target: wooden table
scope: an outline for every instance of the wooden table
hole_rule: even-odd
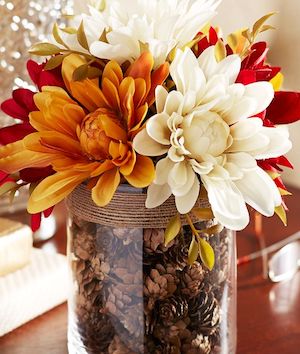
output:
[[[290,281],[278,284],[273,284],[262,278],[262,264],[261,259],[238,268],[238,347],[237,354],[300,354],[300,272]],[[67,354],[66,340],[67,332],[67,305],[62,305],[5,336],[0,339],[0,354]],[[288,198],[288,204],[291,210],[289,214],[289,225],[286,229],[276,217],[264,220],[263,226],[267,244],[271,244],[300,230],[300,190],[290,189],[294,195]],[[63,206],[59,206],[56,211],[59,226],[56,236],[51,240],[38,246],[45,248],[53,247],[64,254],[66,241],[65,232],[65,214]],[[253,228],[252,225],[238,235],[238,255],[245,255],[258,249],[257,241],[253,235]]]

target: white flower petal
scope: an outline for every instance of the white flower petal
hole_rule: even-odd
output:
[[[171,188],[172,192],[175,196],[183,196],[189,192],[193,185],[195,180],[197,177],[191,166],[186,162],[182,162],[177,164],[176,164],[171,171],[169,178],[168,183]]]
[[[157,114],[163,112],[168,95],[168,91],[162,86],[157,86],[155,93],[156,101]]]
[[[163,185],[167,183],[170,172],[174,166],[174,162],[172,161],[167,157],[166,158],[159,160],[156,165],[156,176],[154,182],[155,184],[159,185]]]
[[[153,140],[147,133],[146,129],[143,129],[142,131],[137,134],[133,141],[133,147],[135,151],[142,155],[147,156],[159,156],[163,155],[167,152],[169,147],[167,146],[162,145]]]
[[[148,188],[147,193],[146,204],[146,208],[154,208],[159,206],[165,202],[171,195],[171,190],[168,184],[163,185],[159,185],[152,183]]]
[[[216,74],[223,74],[228,80],[228,84],[233,84],[236,80],[241,69],[241,60],[240,56],[236,55],[230,55],[223,60],[219,63],[216,70]]]
[[[213,180],[206,176],[202,176],[202,180],[206,189],[208,193],[208,197],[214,214],[217,220],[224,226],[230,229],[235,230],[241,230],[245,228],[249,222],[249,215],[242,195],[233,182],[229,180],[225,181],[219,180],[220,181]]]
[[[204,74],[206,79],[207,79],[215,75],[218,67],[218,64],[216,60],[215,53],[215,48],[216,47],[212,46],[208,48],[199,56],[198,61],[199,65],[202,70]]]
[[[245,87],[246,88],[245,92],[245,96],[249,98],[254,98],[256,102],[256,106],[254,111],[252,112],[251,116],[255,116],[253,115],[260,113],[266,109],[270,104],[272,101],[274,97],[274,90],[272,84],[268,82],[255,82],[257,83],[250,84]]]
[[[250,171],[244,173],[244,178],[238,181],[234,181],[236,185],[243,195],[245,201],[251,206],[255,209],[262,214],[266,216],[272,216],[274,213],[274,208],[280,205],[282,201],[280,194],[276,185],[269,175],[264,171],[261,168],[257,167],[257,169]]]
[[[148,135],[159,144],[169,146],[170,144],[170,137],[171,133],[169,128],[168,126],[168,122],[169,116],[165,113],[160,113],[153,116],[147,121],[146,128]]]
[[[191,188],[188,193],[182,196],[176,196],[175,198],[177,210],[182,214],[186,214],[190,212],[191,210],[195,205],[198,199],[200,190],[200,183],[196,177]]]

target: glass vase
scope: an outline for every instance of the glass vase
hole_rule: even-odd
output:
[[[184,354],[235,353],[236,343],[236,254],[235,233],[225,228],[221,233],[210,236],[204,236],[214,248],[216,261],[212,271],[207,270],[199,258],[192,266],[188,265],[188,250],[191,239],[190,226],[183,226],[181,234],[166,246],[164,242],[164,227],[133,227],[127,219],[127,226],[117,224],[115,217],[101,216],[96,221],[91,221],[98,211],[103,215],[103,208],[97,208],[94,204],[92,213],[85,212],[89,207],[76,190],[69,201],[68,252],[71,274],[71,294],[69,301],[68,349],[70,354],[98,354],[102,353],[129,354],[152,353]],[[203,229],[212,225],[212,221],[199,221],[196,227]],[[122,221],[122,212],[115,203],[115,215]],[[132,214],[135,219],[139,211],[133,201]],[[130,189],[134,198],[136,190]],[[77,203],[71,202],[75,196]],[[113,212],[114,206],[109,211]]]

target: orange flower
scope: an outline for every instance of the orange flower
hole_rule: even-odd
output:
[[[56,204],[73,191],[75,187],[87,179],[92,190],[92,198],[97,205],[104,206],[109,203],[121,181],[122,177],[134,187],[143,188],[151,184],[155,175],[154,165],[151,159],[137,154],[131,145],[134,137],[141,128],[148,112],[148,108],[154,101],[155,88],[164,82],[168,74],[168,64],[166,63],[153,72],[153,59],[151,53],[145,52],[136,62],[132,64],[124,75],[120,66],[115,61],[110,61],[104,69],[100,88],[98,79],[86,79],[82,81],[73,81],[72,77],[75,69],[86,63],[84,59],[78,55],[72,54],[65,58],[62,67],[62,73],[65,83],[70,95],[63,89],[56,87],[44,87],[43,92],[35,94],[34,101],[39,110],[30,114],[30,123],[38,131],[27,136],[21,141],[0,148],[0,169],[8,173],[15,173],[22,169],[30,167],[43,167],[51,164],[56,173],[43,180],[34,190],[29,200],[28,209],[29,213],[37,213]]]

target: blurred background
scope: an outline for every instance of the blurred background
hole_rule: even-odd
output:
[[[87,1],[77,0],[55,0],[51,1],[43,0],[0,0],[0,11],[2,20],[0,24],[1,35],[0,40],[0,102],[9,97],[12,87],[31,87],[26,75],[25,63],[28,57],[27,51],[31,44],[45,39],[44,33],[51,33],[51,25],[61,9],[66,15],[73,12],[73,8],[79,13],[86,9],[87,3],[94,3],[99,0],[91,0]],[[300,47],[299,43],[300,23],[299,19],[300,7],[300,0],[223,0],[214,23],[222,27],[224,34],[228,34],[242,27],[250,26],[259,18],[265,14],[274,11],[279,11],[270,21],[278,30],[270,31],[260,38],[267,39],[271,48],[269,57],[272,64],[282,66],[285,77],[284,90],[300,91],[300,71],[299,67],[300,57]],[[286,171],[283,180],[293,186],[300,187],[300,122],[291,126],[291,135],[294,145],[293,151],[288,155],[295,167],[294,171]],[[64,23],[65,18],[57,18],[60,24]],[[5,118],[0,114],[2,124]]]
[[[228,34],[239,28],[252,26],[255,21],[267,13],[277,11],[278,13],[269,22],[276,27],[276,31],[268,31],[265,35],[260,37],[262,40],[267,39],[270,47],[269,59],[272,64],[282,67],[285,78],[283,90],[300,91],[300,42],[299,38],[300,30],[300,23],[299,19],[300,7],[300,0],[237,0],[224,0],[218,10],[218,15],[214,22],[222,27],[224,34]],[[300,188],[300,122],[290,125],[291,138],[293,142],[293,151],[287,155],[295,167],[293,171],[285,170],[283,177],[284,181],[290,185]]]

